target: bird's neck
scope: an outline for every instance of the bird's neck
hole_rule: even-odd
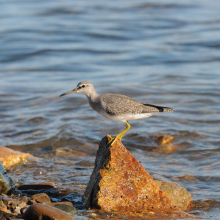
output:
[[[94,89],[93,90],[86,94],[87,98],[89,102],[95,102],[98,98],[99,96]]]

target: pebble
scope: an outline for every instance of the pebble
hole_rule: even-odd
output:
[[[78,213],[77,209],[75,207],[65,204],[58,204],[54,205],[54,207],[66,212],[72,215],[77,215]]]
[[[31,197],[31,200],[34,200],[39,203],[47,204],[51,203],[50,197],[46,194],[44,193],[39,193],[41,194],[36,194]]]
[[[76,219],[72,216],[63,211],[48,205],[37,203],[39,204],[34,204],[29,207],[24,214],[23,217],[26,220],[63,220],[72,220]]]
[[[28,203],[28,197],[26,196],[24,196],[19,200],[23,202]]]

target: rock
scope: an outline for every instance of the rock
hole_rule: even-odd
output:
[[[169,144],[173,141],[174,137],[166,134],[162,135],[154,136],[152,136],[153,141],[154,141],[159,145],[165,145]]]
[[[55,205],[54,206],[54,207],[66,212],[69,214],[73,215],[77,215],[78,213],[77,209],[75,207],[65,204],[57,204]]]
[[[24,153],[17,151],[1,146],[0,147],[0,161],[2,162],[3,166],[7,168],[11,166],[22,162],[26,159],[32,158],[36,158],[28,153]]]
[[[6,212],[2,210],[0,210],[0,219],[4,220],[10,218],[10,217],[14,217],[15,219],[16,215],[8,212]]]
[[[174,137],[166,134],[162,135],[154,136],[151,137],[153,141],[157,143],[158,146],[152,150],[154,152],[166,154],[175,152],[176,151],[181,148],[181,146],[173,144]]]
[[[13,199],[12,201],[12,198],[4,197],[2,199],[3,203],[7,206],[12,203]]]
[[[167,182],[155,180],[158,185],[162,191],[166,193],[173,202],[181,209],[185,211],[189,211],[191,209],[193,201],[191,199],[191,195],[187,190],[176,183]]]
[[[32,200],[28,200],[27,204],[30,205],[38,203],[36,201],[31,199]]]
[[[74,205],[70,202],[66,201],[61,201],[63,202],[54,202],[47,205],[49,205],[54,206],[58,204],[66,204],[67,205],[72,206]]]
[[[24,196],[19,200],[27,204],[28,202],[28,197],[26,196]]]
[[[13,198],[17,197],[21,197],[22,193],[20,190],[13,190],[11,193],[11,194],[13,197]]]
[[[29,207],[24,214],[23,217],[26,220],[63,220],[74,220],[75,218],[68,214],[58,209],[48,205],[37,203],[39,204],[34,204]]]
[[[0,207],[3,208],[7,208],[3,201],[1,199],[0,201]]]
[[[180,145],[169,144],[167,145],[160,145],[153,149],[152,151],[158,153],[166,154],[175,152],[182,147],[178,146]]]
[[[36,194],[31,197],[31,200],[34,200],[39,203],[47,204],[51,203],[50,197],[46,194],[44,193],[39,193],[41,194]]]
[[[56,187],[55,183],[51,182],[46,182],[48,183],[41,183],[25,184],[18,187],[19,190],[27,190],[31,189],[36,190],[45,189],[54,188]]]
[[[0,194],[5,193],[7,194],[8,191],[11,190],[15,187],[11,179],[11,178],[8,177],[1,161],[0,162]]]
[[[181,210],[167,195],[166,193],[161,190],[153,179],[136,159],[128,151],[118,139],[112,146],[107,146],[108,139],[104,137],[101,142],[96,156],[95,166],[84,194],[83,199],[86,207],[101,209],[108,212],[138,213],[142,213],[159,218],[162,217],[175,217],[173,216],[194,218]]]
[[[55,154],[57,156],[67,157],[76,156],[87,156],[89,155],[83,152],[72,149],[67,148],[69,147],[64,147],[62,148],[56,149]]]

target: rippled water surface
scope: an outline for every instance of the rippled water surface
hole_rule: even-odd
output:
[[[60,94],[74,88],[81,80],[88,80],[93,83],[98,93],[112,92],[124,94],[146,103],[176,108],[174,113],[162,113],[147,119],[131,121],[131,128],[124,138],[123,143],[151,174],[156,174],[171,181],[175,181],[189,190],[195,202],[213,200],[213,206],[206,208],[201,208],[193,212],[202,218],[211,219],[218,219],[220,196],[219,182],[220,178],[220,86],[220,1],[187,0],[125,1],[50,1],[7,0],[0,3],[0,144],[14,149],[21,150],[42,158],[41,164],[28,163],[11,171],[10,176],[18,183],[53,181],[62,188],[74,192],[83,193],[93,168],[95,156],[99,142],[106,133],[117,134],[125,128],[124,124],[108,120],[99,115],[90,108],[84,94],[74,94],[59,98]],[[175,137],[174,143],[181,147],[175,152],[167,154],[154,152],[150,136],[166,133]]]

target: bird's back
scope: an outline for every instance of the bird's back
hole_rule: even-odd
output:
[[[116,115],[133,114],[152,113],[167,112],[171,112],[172,110],[171,108],[152,105],[143,103],[136,100],[127,96],[119,94],[114,94],[106,93],[99,96],[101,104],[106,112],[111,115]]]

